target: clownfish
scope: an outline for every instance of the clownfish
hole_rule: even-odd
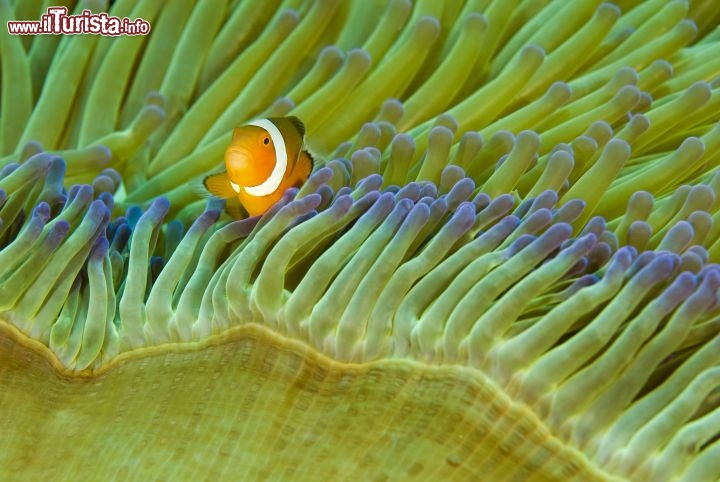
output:
[[[242,217],[236,205],[233,210],[234,201],[238,201],[251,217],[262,214],[281,198],[288,188],[301,186],[308,178],[313,168],[313,159],[304,147],[305,126],[296,116],[258,119],[234,129],[231,142],[224,155],[226,171],[208,176],[203,180],[204,187],[214,196],[226,199],[226,211],[236,217]]]

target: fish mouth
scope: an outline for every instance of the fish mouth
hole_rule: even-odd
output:
[[[237,146],[232,146],[225,151],[225,161],[226,167],[232,188],[235,192],[239,192],[244,186],[250,186],[262,183],[267,176],[263,169],[259,168],[257,156],[252,152],[244,148]]]

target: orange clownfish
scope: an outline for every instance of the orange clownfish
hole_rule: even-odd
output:
[[[212,195],[226,199],[226,210],[232,215],[237,215],[233,211],[233,202],[238,201],[250,216],[262,214],[281,198],[285,191],[291,187],[300,187],[308,178],[313,168],[313,159],[304,148],[305,127],[297,117],[284,117],[259,119],[234,129],[231,143],[224,153],[226,171],[208,176],[203,181],[204,186]]]

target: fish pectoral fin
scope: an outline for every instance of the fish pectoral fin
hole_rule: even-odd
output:
[[[226,172],[219,173],[210,175],[204,178],[203,184],[207,190],[213,195],[217,197],[228,199],[236,198],[238,193],[234,190]]]
[[[189,186],[192,191],[197,197],[203,198],[214,199],[218,197],[209,192],[207,188],[205,187],[204,182],[202,178],[197,177],[192,179],[189,184]]]

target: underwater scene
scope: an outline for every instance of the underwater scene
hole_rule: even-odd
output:
[[[720,2],[713,0],[346,0],[0,0],[0,481],[210,480],[281,481],[565,481],[702,482],[720,479]]]

